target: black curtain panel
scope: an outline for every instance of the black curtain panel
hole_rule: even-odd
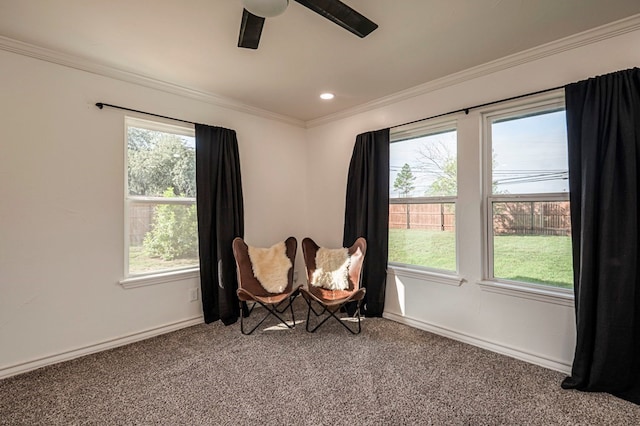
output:
[[[587,391],[607,392],[640,405],[640,278],[639,274],[640,170],[640,69],[634,68],[567,85],[565,89],[569,158],[570,188],[577,341],[571,375],[563,381],[562,387]]]
[[[366,289],[363,312],[367,316],[382,316],[384,306],[388,253],[389,184],[389,153],[390,129],[385,129],[361,134],[357,136],[349,168],[347,185],[343,242],[343,247],[350,247],[358,237],[364,237],[367,242],[367,251],[362,271],[362,284]]]
[[[238,145],[235,130],[196,124],[195,130],[196,138],[196,175],[198,230],[202,302],[205,322],[210,323],[219,319],[226,325],[236,322],[239,315],[239,305],[236,293],[237,287],[236,268],[232,250],[232,242],[235,237],[244,237],[244,217],[242,189]]]

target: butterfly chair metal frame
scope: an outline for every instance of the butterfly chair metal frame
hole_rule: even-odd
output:
[[[240,305],[240,322],[242,334],[247,335],[251,334],[268,318],[272,315],[290,329],[295,328],[295,318],[292,304],[299,293],[299,287],[294,287],[293,279],[295,259],[297,248],[297,241],[293,236],[285,240],[286,254],[292,265],[287,274],[287,285],[281,293],[270,293],[264,289],[254,274],[248,251],[248,247],[242,238],[237,237],[233,241],[233,251],[237,266],[238,288],[237,293]],[[245,311],[249,317],[258,303],[268,311],[263,318],[249,331],[245,331]],[[290,326],[281,315],[289,308],[292,322]],[[249,303],[253,302],[248,310],[243,309],[242,303]]]
[[[303,254],[307,275],[308,286],[299,288],[308,306],[306,326],[307,331],[313,333],[331,318],[336,320],[352,334],[359,334],[361,330],[360,306],[367,290],[360,286],[362,268],[367,248],[366,240],[360,236],[348,250],[350,261],[348,278],[350,286],[345,290],[332,290],[311,285],[313,275],[316,269],[316,254],[320,248],[311,238],[305,238],[302,243]],[[349,327],[345,323],[337,314],[351,302],[356,302],[356,310],[354,314],[357,318],[357,331]],[[311,329],[310,320],[312,311],[319,322]],[[315,309],[314,304],[318,305],[320,309]]]

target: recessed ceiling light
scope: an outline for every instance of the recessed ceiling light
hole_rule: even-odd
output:
[[[326,100],[330,100],[334,98],[334,94],[332,93],[322,93],[320,96],[321,99]]]

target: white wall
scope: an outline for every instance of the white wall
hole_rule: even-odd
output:
[[[245,236],[249,243],[266,246],[294,234],[300,240],[305,234],[305,181],[296,177],[304,176],[305,132],[303,128],[190,99],[7,52],[0,51],[0,368],[0,378],[49,363],[202,321],[201,302],[189,302],[189,289],[200,286],[197,278],[125,290],[118,282],[123,278],[124,258],[123,212],[124,172],[124,111],[110,109],[100,110],[93,105],[99,101],[203,123],[235,129],[238,135],[245,203]]]
[[[461,286],[442,284],[436,279],[388,274],[385,313],[386,317],[562,371],[570,371],[575,341],[574,311],[570,303],[554,303],[551,299],[535,300],[487,291],[477,284],[483,279],[482,265],[481,174],[479,113],[473,111],[467,116],[460,114],[458,123],[459,163],[458,226],[459,274],[465,280]],[[388,127],[467,107],[562,85],[597,75],[640,65],[640,31],[635,30],[613,37],[595,37],[586,44],[573,41],[571,50],[548,45],[543,55],[533,52],[452,76],[413,97],[401,96],[395,103],[379,102],[380,106],[351,116],[330,121],[322,120],[308,130],[308,147],[310,234],[322,244],[336,246],[341,244],[346,181],[349,161],[356,135],[362,132]]]

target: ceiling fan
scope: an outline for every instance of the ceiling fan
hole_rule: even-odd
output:
[[[290,0],[242,0],[244,7],[238,42],[238,47],[253,49],[257,49],[264,23],[266,18],[276,16],[284,12]],[[358,36],[364,38],[379,26],[339,0],[294,0],[298,3],[308,8]]]

